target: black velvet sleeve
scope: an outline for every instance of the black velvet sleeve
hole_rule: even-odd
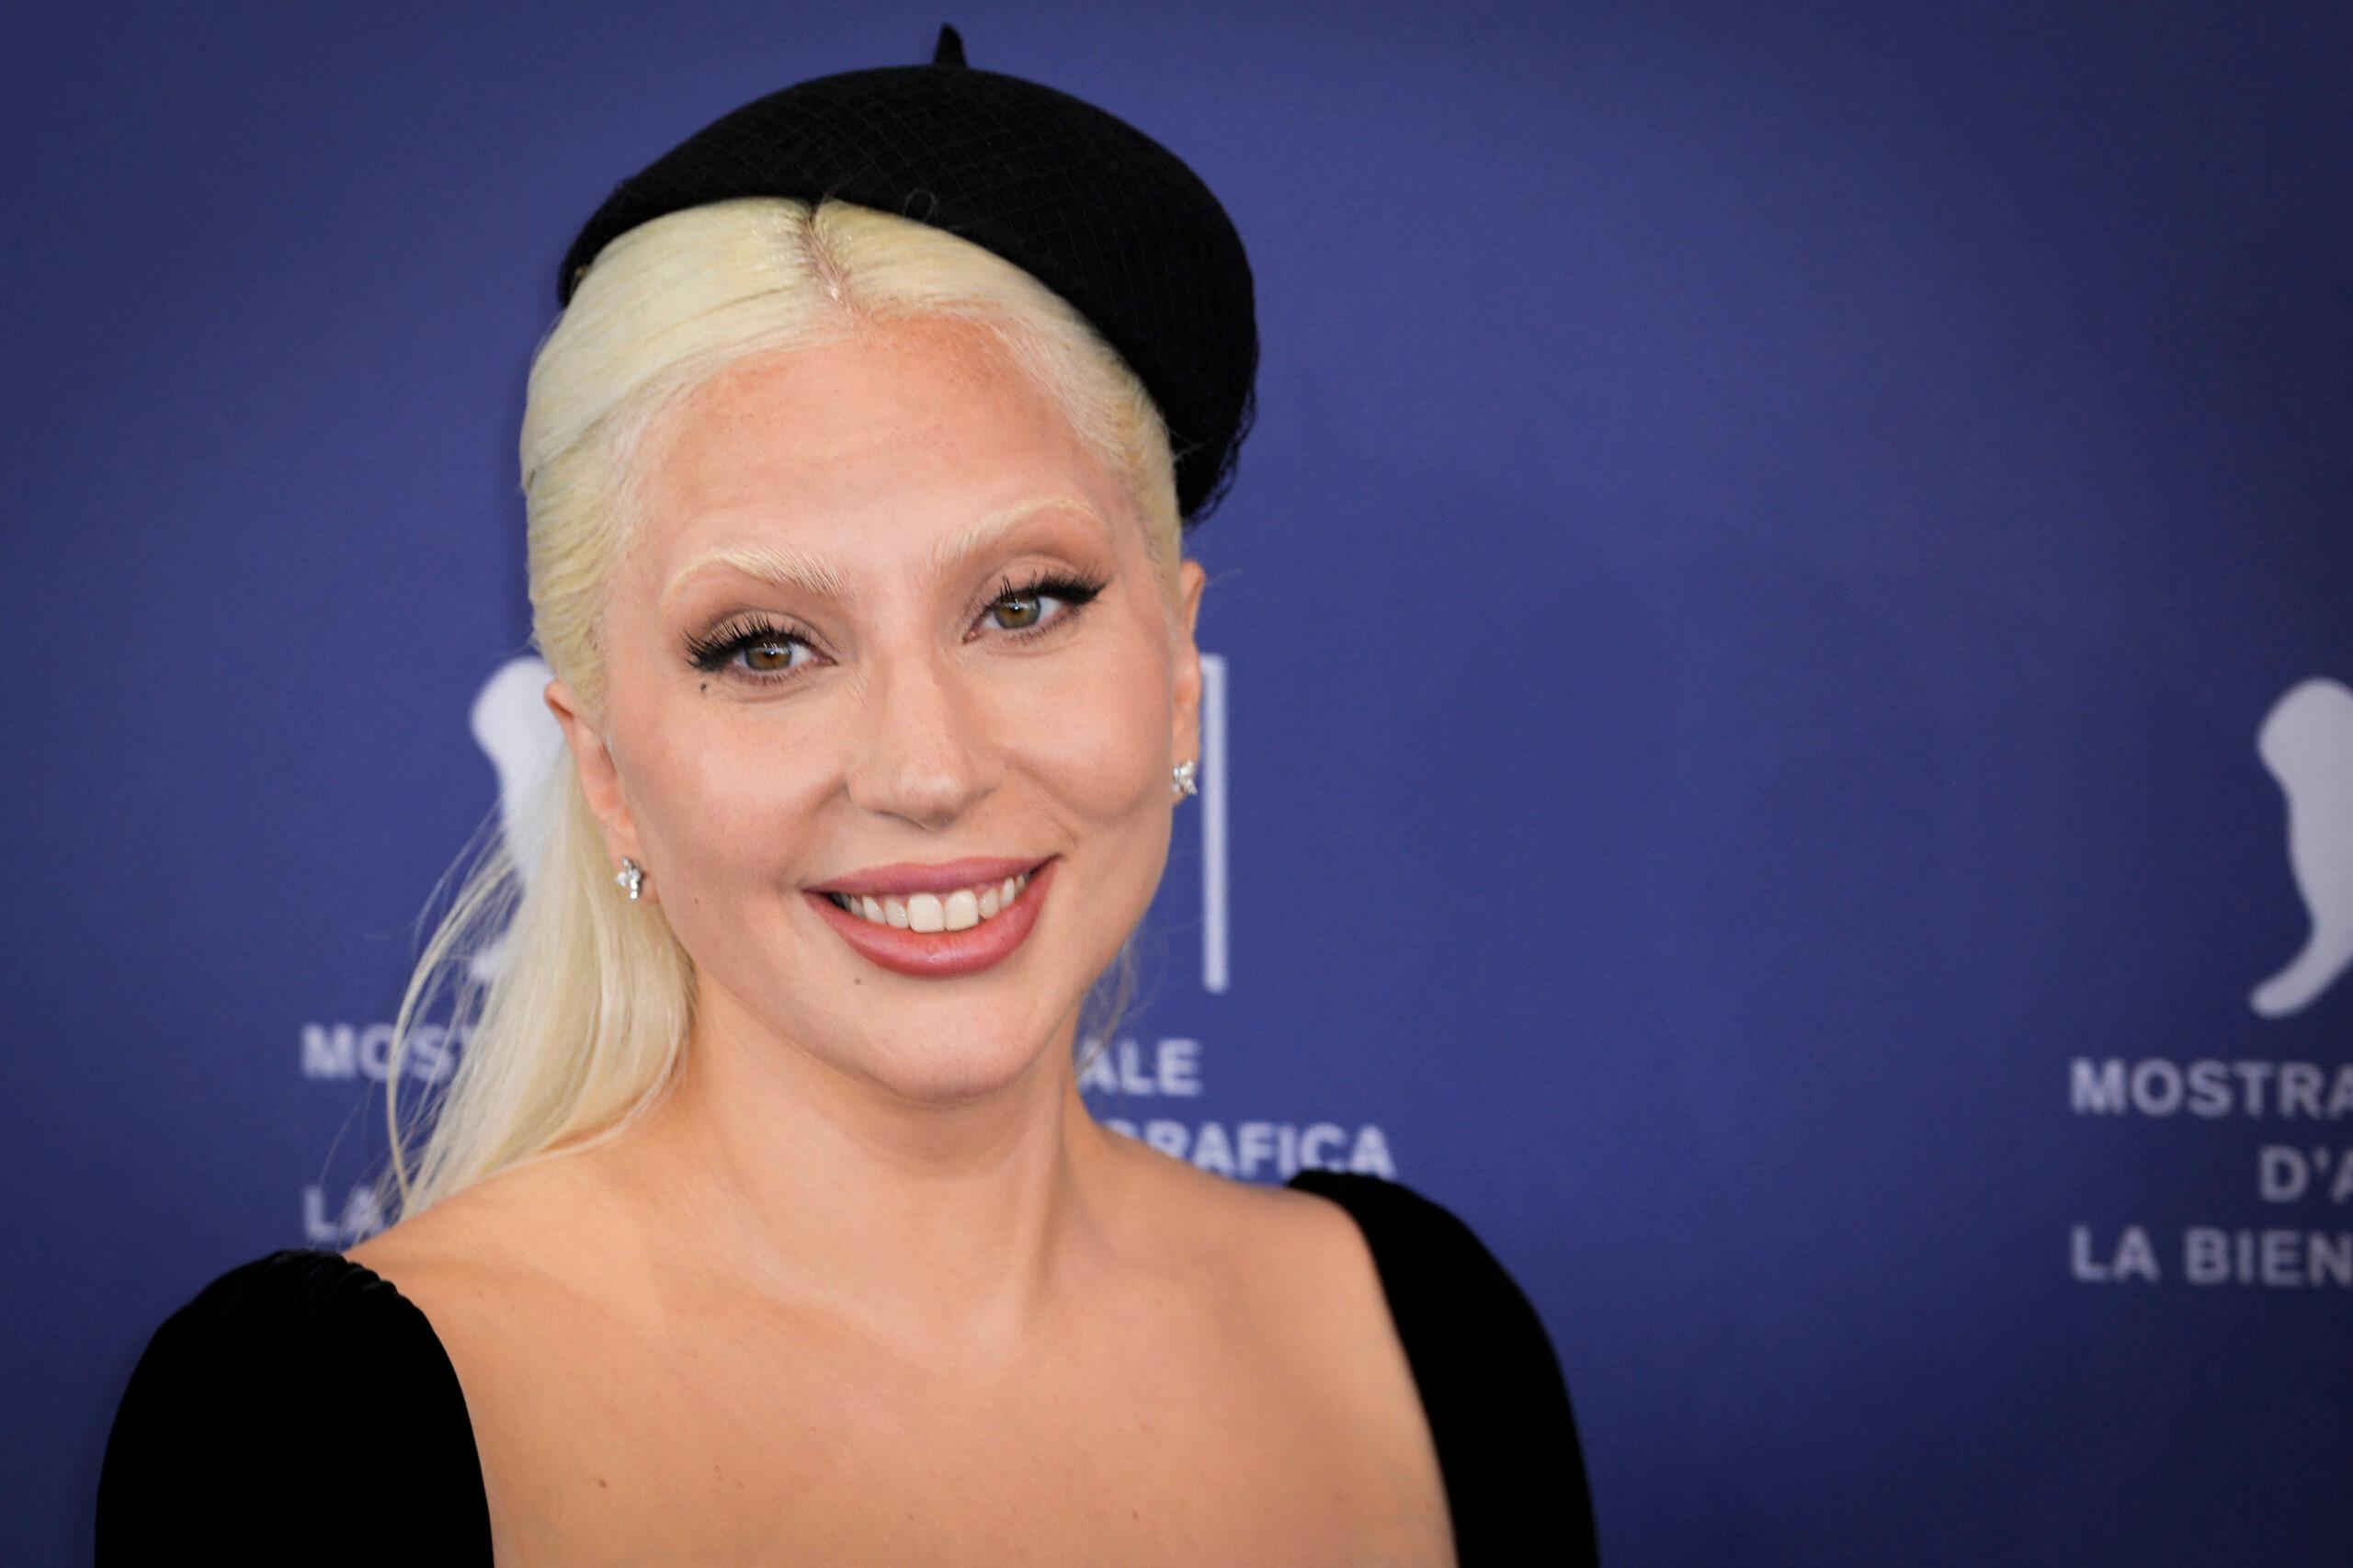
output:
[[[214,1280],[157,1328],[134,1370],[112,1425],[97,1493],[96,1550],[97,1568],[190,1562],[490,1564],[489,1515],[469,1417],[454,1370],[424,1314],[374,1273],[333,1253],[288,1249],[235,1267]]]
[[[1309,1168],[1287,1185],[1333,1199],[1350,1211],[1367,1238],[1437,1444],[1461,1568],[1503,1564],[1595,1565],[1598,1553],[1588,1482],[1563,1371],[1541,1320],[1518,1285],[1461,1218],[1404,1185],[1365,1175]]]

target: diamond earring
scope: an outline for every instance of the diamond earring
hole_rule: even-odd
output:
[[[1198,794],[1198,786],[1195,779],[1197,762],[1189,759],[1172,767],[1174,795],[1179,798]]]
[[[623,869],[616,875],[615,882],[625,890],[630,900],[640,901],[643,874],[642,869],[631,858],[624,857],[622,863]]]

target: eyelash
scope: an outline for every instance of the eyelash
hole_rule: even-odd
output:
[[[705,636],[688,639],[688,656],[693,667],[707,672],[722,672],[752,685],[771,686],[798,678],[799,672],[755,671],[731,665],[735,655],[746,649],[766,646],[811,646],[808,639],[781,628],[756,612],[723,624]],[[1099,596],[1105,585],[1102,581],[1050,570],[1017,585],[1009,577],[1003,580],[998,593],[983,610],[984,615],[1013,597],[1045,597],[1064,600],[1066,610],[1032,627],[1006,632],[1011,639],[1026,640],[1050,634]]]

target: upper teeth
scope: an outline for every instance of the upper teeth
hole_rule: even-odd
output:
[[[967,929],[995,915],[1018,896],[1031,878],[1025,874],[942,893],[916,892],[902,898],[828,892],[826,896],[837,905],[870,921],[895,927],[930,933]]]

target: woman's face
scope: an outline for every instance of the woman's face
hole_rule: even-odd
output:
[[[1183,562],[1173,619],[1133,505],[1116,474],[1080,442],[1059,412],[971,324],[928,321],[866,326],[847,342],[757,358],[703,386],[646,441],[648,517],[613,579],[608,608],[608,702],[601,733],[558,681],[548,689],[615,861],[631,856],[697,969],[699,1032],[794,1049],[913,1099],[947,1100],[985,1092],[1030,1069],[1050,1042],[1068,1040],[1083,996],[1145,912],[1165,867],[1172,819],[1171,765],[1198,755],[1199,663],[1192,632],[1203,573]],[[1037,901],[1025,937],[995,960],[957,974],[916,976],[861,950],[848,916],[811,892],[873,869],[971,858],[1053,864],[1022,896]],[[938,938],[892,929],[902,946]]]

